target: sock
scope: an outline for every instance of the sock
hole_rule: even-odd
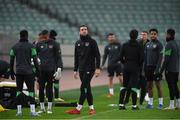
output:
[[[78,104],[79,105],[75,108],[79,111],[82,109],[82,105]]]
[[[121,105],[121,107],[125,105],[123,104],[119,104],[120,107]]]
[[[151,105],[153,105],[153,98],[149,98],[148,104]]]
[[[146,94],[145,99],[147,101],[149,101],[149,97],[147,92]]]
[[[176,107],[179,107],[180,109],[180,99],[176,99]]]
[[[89,109],[94,109],[94,107],[95,106],[91,105],[90,104]]]
[[[52,102],[48,102],[48,110],[51,110],[52,108]]]
[[[159,98],[159,104],[163,105],[163,98]]]
[[[22,105],[17,105],[17,111],[18,113],[22,113]]]
[[[170,105],[169,106],[170,108],[174,108],[174,100],[170,100]]]
[[[140,91],[138,91],[137,94],[137,98],[140,98]]]
[[[40,106],[41,110],[45,110],[44,102],[41,103],[40,101]]]
[[[34,113],[35,113],[35,104],[30,104],[30,111]]]
[[[136,108],[138,106],[136,105],[132,105],[133,108]]]
[[[109,93],[113,95],[114,95],[114,91],[113,88],[109,88]]]

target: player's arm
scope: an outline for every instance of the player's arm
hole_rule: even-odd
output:
[[[74,54],[74,78],[77,79],[78,79],[78,73],[77,73],[79,65],[79,60],[78,55],[79,57],[78,53],[79,55],[78,50],[78,46],[77,45],[78,43],[76,41],[75,45]]]
[[[121,52],[120,54],[122,47],[120,43],[118,44],[119,48],[118,46],[119,53],[116,55],[118,56],[114,61],[115,63],[119,63],[120,61],[120,56]]]
[[[104,65],[106,61],[108,54],[108,50],[107,45],[104,49],[104,53],[102,63],[101,69],[102,68],[103,70],[104,66]]]
[[[101,62],[100,57],[101,59],[99,49],[97,44],[96,41],[94,41],[93,48],[95,56],[96,64],[95,77],[98,77],[100,74],[100,60]]]
[[[39,68],[40,70],[39,65],[39,64],[37,56],[37,52],[35,48],[33,48],[35,47],[31,48],[31,57],[32,55],[34,65],[36,69],[36,73],[38,77],[39,75],[39,70],[40,72]]]
[[[11,79],[14,80],[15,80],[14,66],[15,54],[15,50],[12,48],[10,51],[10,69]]]
[[[55,54],[55,57],[57,65],[56,64],[57,68],[61,68],[62,71],[63,67],[63,64],[61,52],[60,44],[56,42],[55,43],[55,52],[54,50]]]
[[[158,54],[158,61],[156,66],[155,73],[158,73],[160,70],[161,65],[163,56],[163,46],[160,42],[158,46],[158,52],[157,50]]]
[[[124,46],[123,44],[120,52],[119,59],[123,65],[125,63],[124,56]]]
[[[169,65],[170,59],[171,54],[172,56],[172,49],[170,45],[168,44],[167,44],[164,51],[164,57],[165,55],[164,61],[161,68],[160,72],[161,74],[164,70],[165,68],[166,70],[168,63]],[[173,62],[173,61],[172,60],[172,62]]]

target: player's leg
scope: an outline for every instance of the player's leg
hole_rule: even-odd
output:
[[[35,100],[39,100],[39,78],[35,78]]]
[[[174,109],[175,108],[174,105],[175,102],[174,99],[176,96],[176,108],[180,108],[179,101],[180,103],[179,94],[179,90],[177,85],[178,79],[178,77],[179,73],[169,72],[165,72],[165,76],[167,81],[168,87],[169,89],[170,101],[169,107],[165,108],[166,109]]]
[[[172,89],[176,89],[172,87],[174,87],[173,83],[174,85],[173,80],[171,77],[170,73],[169,72],[165,72],[165,75],[168,86],[169,90],[170,102],[169,107],[165,108],[166,109],[174,109],[174,96],[175,98],[174,90]]]
[[[74,109],[66,111],[66,113],[71,114],[80,114],[80,112],[83,106],[84,102],[86,98],[86,94],[87,90],[85,80],[84,82],[84,77],[87,73],[84,71],[79,71],[80,81],[81,79],[80,93],[79,101],[77,107]]]
[[[47,80],[46,88],[46,92],[48,99],[48,104],[47,113],[51,114],[52,112],[52,107],[53,93],[53,77],[54,71],[50,72],[45,73],[47,74],[46,82]]]
[[[138,87],[139,79],[139,73],[137,69],[136,71],[132,71],[130,75],[130,79],[129,84],[131,85],[129,85],[131,88],[131,93],[132,95],[131,94],[132,100],[132,110],[138,110],[139,108],[137,106],[137,94],[139,91]]]
[[[53,82],[54,80],[53,84],[54,92],[54,97],[55,99],[59,98],[59,80],[55,80],[54,78]]]
[[[159,80],[157,81],[155,81],[157,90],[158,92],[158,96],[159,104],[157,108],[160,109],[162,109],[163,105],[163,97],[161,85],[161,81]]]
[[[45,85],[46,81],[45,80],[47,76],[45,72],[41,71],[41,75],[38,81],[39,81],[39,97],[40,107],[40,111],[37,113],[41,113],[45,112],[45,106],[44,102],[45,94],[44,95]]]
[[[24,75],[24,79],[27,87],[28,89],[30,101],[30,115],[33,116],[37,116],[38,115],[35,110],[35,94],[34,90],[35,92],[34,87],[34,82],[35,84],[34,80],[34,76],[32,75]]]
[[[85,81],[86,79],[87,93],[87,101],[89,106],[89,110],[88,114],[90,115],[95,114],[95,112],[93,102],[93,97],[91,89],[91,87],[90,83],[92,78],[94,74],[94,71],[90,71],[86,76]]]
[[[124,85],[123,84],[123,70],[121,64],[118,63],[116,67],[115,68],[116,76],[118,77],[120,86]]]
[[[17,104],[17,112],[16,116],[21,116],[22,114],[22,110],[21,97],[20,96],[22,92],[24,80],[23,82],[23,76],[21,75],[16,75],[16,88],[17,86],[16,98],[17,102],[16,100]]]
[[[142,105],[145,98],[146,92],[147,91],[146,86],[146,82],[147,82],[144,76],[141,76],[140,79],[140,90],[141,88],[140,97],[140,105]]]
[[[147,89],[149,98],[148,105],[147,104],[146,108],[151,109],[153,108],[153,84],[154,76],[153,78],[154,74],[154,69],[152,67],[148,67],[145,69],[145,73],[147,78]]]
[[[123,73],[124,77],[123,85],[120,89],[119,100],[119,110],[124,110],[125,108],[125,100],[124,102],[126,94],[129,80],[129,72],[126,70],[125,69]]]
[[[108,93],[107,97],[112,97],[114,95],[113,82],[113,76],[109,76],[108,79],[109,77],[109,86],[108,84],[109,91],[109,95]]]
[[[108,73],[109,85],[108,83],[109,92],[107,96],[108,97],[112,97],[114,94],[113,84],[114,72],[114,66],[108,66],[107,71],[108,69]]]
[[[174,86],[175,90],[176,104],[176,109],[180,109],[180,94],[178,86],[178,83],[179,73],[175,73],[175,82]]]

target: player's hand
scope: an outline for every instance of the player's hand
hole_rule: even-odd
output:
[[[155,73],[155,80],[158,81],[162,80],[162,73],[158,72],[159,73]]]
[[[101,70],[100,69],[96,69],[95,72],[95,77],[98,77],[100,74]]]
[[[75,79],[78,79],[79,78],[78,73],[78,71],[77,73],[75,70],[73,75]]]
[[[10,75],[12,80],[15,80],[15,74],[13,70]]]

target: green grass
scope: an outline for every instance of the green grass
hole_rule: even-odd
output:
[[[17,117],[15,116],[16,112],[16,110],[10,110],[5,112],[1,112],[0,115],[0,119],[180,119],[180,110],[160,110],[156,109],[158,102],[156,89],[154,89],[154,98],[155,96],[154,103],[154,109],[150,110],[145,109],[141,109],[138,111],[132,111],[131,108],[131,100],[127,106],[127,110],[123,111],[118,110],[118,107],[111,107],[107,105],[112,104],[117,104],[119,99],[119,87],[120,86],[116,85],[114,86],[115,90],[115,94],[116,95],[111,98],[107,98],[106,96],[108,91],[107,86],[94,87],[92,88],[93,92],[94,100],[94,104],[96,111],[96,115],[90,116],[88,114],[88,106],[86,101],[80,115],[69,115],[65,113],[66,110],[73,109],[70,107],[53,107],[53,114],[51,115],[46,114],[41,114],[41,116],[37,117],[30,117],[28,108],[24,108],[23,111],[23,116],[21,117]],[[65,91],[61,93],[61,97],[65,99],[66,101],[71,102],[77,101],[79,97],[79,89],[75,90]],[[169,94],[167,85],[165,81],[162,81],[164,100],[164,107],[167,107],[169,104]],[[144,107],[146,106],[146,102],[144,102]],[[38,110],[39,108],[35,109]]]

